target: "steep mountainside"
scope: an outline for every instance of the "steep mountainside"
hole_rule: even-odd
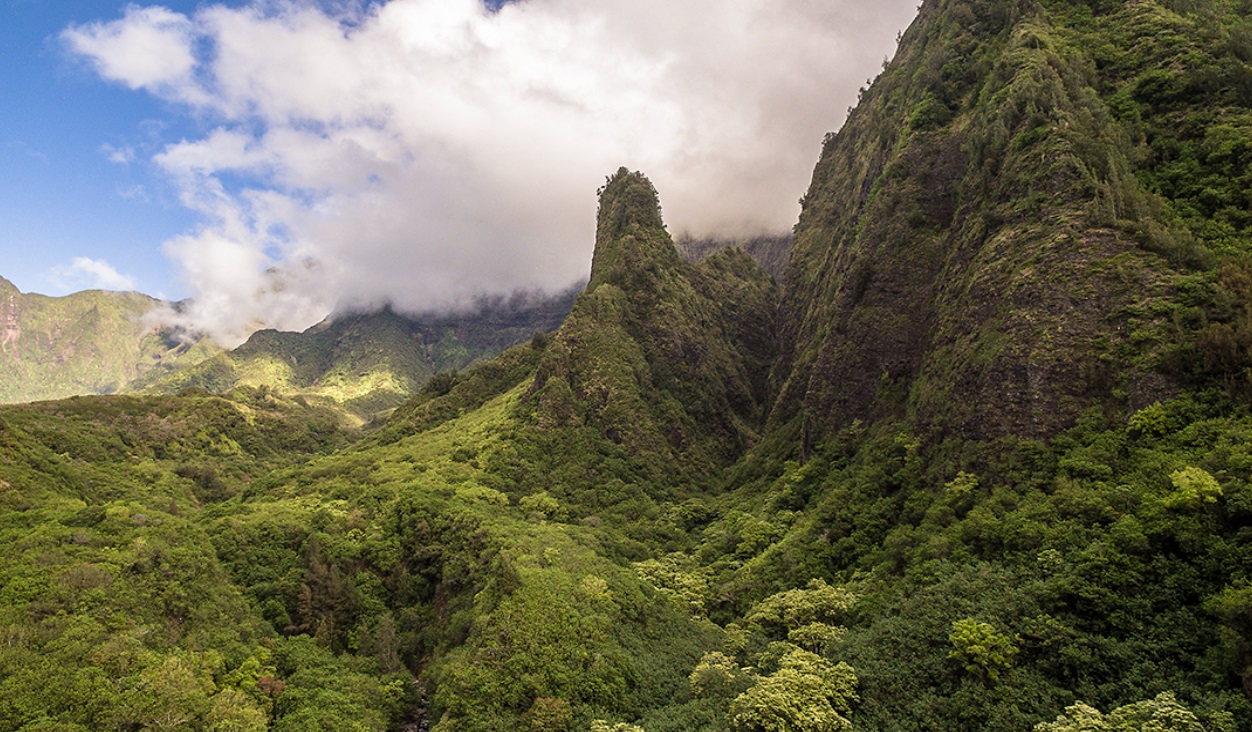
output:
[[[189,369],[177,368],[155,371],[126,387],[129,392],[175,393],[189,387],[220,394],[241,386],[270,388],[345,412],[362,421],[402,403],[438,372],[461,370],[478,360],[494,357],[509,347],[556,328],[569,311],[576,289],[553,296],[521,296],[486,300],[467,312],[405,316],[387,308],[369,313],[346,313],[333,316],[302,333],[261,330],[233,351],[224,352]]]
[[[0,732],[162,729],[489,732],[787,732],[969,730],[1225,732],[1252,728],[1252,139],[1252,7],[1247,0],[926,0],[892,60],[840,132],[827,138],[804,204],[783,289],[739,247],[688,262],[664,229],[657,193],[644,175],[620,169],[601,190],[592,273],[562,325],[458,372],[443,371],[353,444],[333,413],[297,393],[333,379],[394,374],[431,354],[395,314],[341,320],[303,335],[265,333],[221,363],[230,395],[114,396],[0,407]]]
[[[974,437],[1054,434],[1098,402],[1129,412],[1179,392],[1182,383],[1163,369],[1195,281],[1188,276],[1212,263],[1203,245],[1240,252],[1249,246],[1247,180],[1252,80],[1247,62],[1247,25],[1234,4],[1023,2],[923,3],[919,19],[902,39],[896,59],[865,94],[841,131],[827,140],[798,224],[782,324],[784,357],[774,372],[780,393],[774,423],[800,421],[810,440],[858,420],[907,415],[923,432]]]
[[[80,394],[113,393],[151,370],[198,362],[220,350],[205,342],[187,342],[150,319],[163,304],[142,294],[90,291],[57,298],[23,293],[0,277],[0,404],[58,398]]]
[[[1120,707],[1119,720],[1174,717],[1186,729],[1232,729],[1249,725],[1248,518],[1246,513],[1251,228],[1247,175],[1252,158],[1252,23],[1247,2],[940,1],[924,3],[892,62],[863,96],[841,131],[827,138],[797,229],[779,323],[781,353],[773,372],[771,411],[761,446],[730,473],[727,512],[704,528],[697,555],[714,574],[710,617],[743,618],[751,599],[814,576],[839,579],[861,599],[831,654],[857,668],[862,698],[857,724],[868,729],[1023,729],[1056,718],[1055,731],[1108,723],[1094,710]],[[1204,724],[1177,706],[1167,691],[1198,709]],[[733,550],[739,566],[714,557]]]
[[[556,427],[586,425],[635,455],[652,457],[669,472],[681,461],[684,470],[707,470],[735,460],[752,443],[763,421],[765,370],[773,355],[772,324],[773,285],[742,251],[721,253],[695,266],[681,259],[661,220],[657,195],[645,176],[622,169],[608,181],[601,194],[596,246],[589,285],[548,347],[533,385],[540,423]]]

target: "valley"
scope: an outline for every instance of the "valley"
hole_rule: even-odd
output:
[[[234,352],[201,350],[182,367],[121,374],[116,393],[0,406],[0,730],[36,732],[104,730],[676,732],[828,732],[832,730],[1152,730],[1225,732],[1252,727],[1252,49],[1252,9],[1246,0],[926,0],[890,62],[823,146],[793,235],[730,248],[672,239],[647,172],[617,169],[599,190],[594,257],[586,285],[559,298],[497,303],[473,313],[420,322],[388,311],[337,318],[298,335],[263,330]],[[29,343],[29,321],[0,317],[1,357]],[[17,371],[0,383],[37,384]]]

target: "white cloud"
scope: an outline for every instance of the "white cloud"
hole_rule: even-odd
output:
[[[121,82],[134,89],[165,92],[193,89],[188,85],[196,63],[192,44],[196,31],[191,21],[185,16],[162,7],[142,8],[132,5],[126,8],[122,21],[73,26],[62,32],[62,38],[72,50],[92,60],[98,72],[107,79]]]
[[[124,199],[142,202],[143,203],[152,203],[152,198],[144,185],[131,185],[129,186],[118,186],[117,191],[118,196]]]
[[[117,147],[107,143],[100,146],[100,149],[108,161],[115,164],[123,165],[127,165],[134,161],[136,156],[134,148],[130,147]]]
[[[106,261],[84,257],[74,257],[68,265],[61,265],[50,270],[46,276],[46,280],[62,293],[93,289],[125,291],[134,290],[136,286],[135,278],[120,273]]]
[[[915,12],[914,0],[597,0],[523,0],[491,14],[476,0],[399,0],[331,14],[306,0],[269,0],[240,8],[208,6],[189,18],[161,8],[128,8],[120,20],[66,30],[66,41],[106,77],[180,103],[214,128],[202,137],[170,144],[154,159],[178,184],[184,204],[204,215],[204,226],[166,245],[193,290],[195,324],[231,342],[256,325],[303,328],[339,304],[390,301],[407,310],[454,305],[482,292],[561,287],[588,273],[594,233],[595,190],[620,164],[646,172],[659,188],[670,230],[703,233],[785,230],[793,224],[824,133],[840,125],[844,111]]]

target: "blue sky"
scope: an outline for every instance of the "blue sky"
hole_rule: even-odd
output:
[[[73,260],[84,257],[108,263],[142,292],[177,300],[190,294],[161,250],[162,243],[197,226],[198,215],[179,204],[178,194],[148,160],[167,142],[202,133],[206,124],[176,105],[101,79],[85,60],[70,53],[59,36],[67,27],[117,19],[128,3],[109,0],[0,0],[0,172],[0,274],[23,291],[59,295],[98,284],[87,273],[72,271]],[[205,4],[245,7],[249,0],[163,0],[159,5],[189,15]],[[136,151],[126,163],[109,159],[116,151]],[[487,0],[488,7],[497,7],[507,0]]]
[[[644,171],[658,187],[671,233],[734,237],[790,229],[825,133],[838,128],[859,87],[876,74],[916,11],[915,0],[682,0],[526,0],[483,6],[481,0],[177,0],[128,4],[82,0],[0,0],[0,274],[24,291],[58,295],[95,285],[193,301],[183,323],[232,344],[260,326],[300,330],[337,308],[389,303],[405,311],[455,307],[481,295],[563,287],[586,275],[594,239],[595,190],[619,165]]]
[[[69,25],[120,16],[120,4],[87,0],[2,0],[4,21],[0,23],[0,171],[0,274],[24,290],[60,295],[85,282],[74,279],[59,284],[51,273],[59,267],[68,267],[76,256],[104,259],[134,280],[138,289],[177,298],[183,295],[174,284],[170,262],[160,253],[161,242],[195,225],[195,215],[178,205],[176,193],[151,173],[150,164],[140,158],[124,165],[109,161],[106,147],[148,149],[162,140],[195,133],[193,119],[171,112],[168,104],[101,80],[83,60],[69,56],[58,36]],[[167,2],[170,8],[193,11],[195,2]]]

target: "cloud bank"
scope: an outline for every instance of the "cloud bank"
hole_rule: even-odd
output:
[[[48,272],[45,278],[56,290],[65,293],[91,289],[125,291],[134,290],[136,286],[134,278],[119,272],[107,261],[80,256],[73,258],[69,264],[57,266]]]
[[[207,124],[203,137],[169,143],[154,160],[177,184],[183,204],[202,215],[203,226],[164,245],[194,295],[189,324],[232,344],[259,326],[302,329],[337,307],[391,303],[407,311],[452,307],[485,293],[563,287],[588,273],[594,234],[595,190],[619,165],[645,171],[658,187],[672,233],[723,234],[786,230],[793,224],[824,133],[838,127],[859,86],[874,74],[915,12],[915,0],[520,0],[491,13],[479,0],[392,0],[383,4],[339,3],[337,11],[305,0],[260,0],[239,9],[208,5],[189,17],[160,7],[129,6],[120,19],[68,28],[62,40],[107,79],[157,96]]]

